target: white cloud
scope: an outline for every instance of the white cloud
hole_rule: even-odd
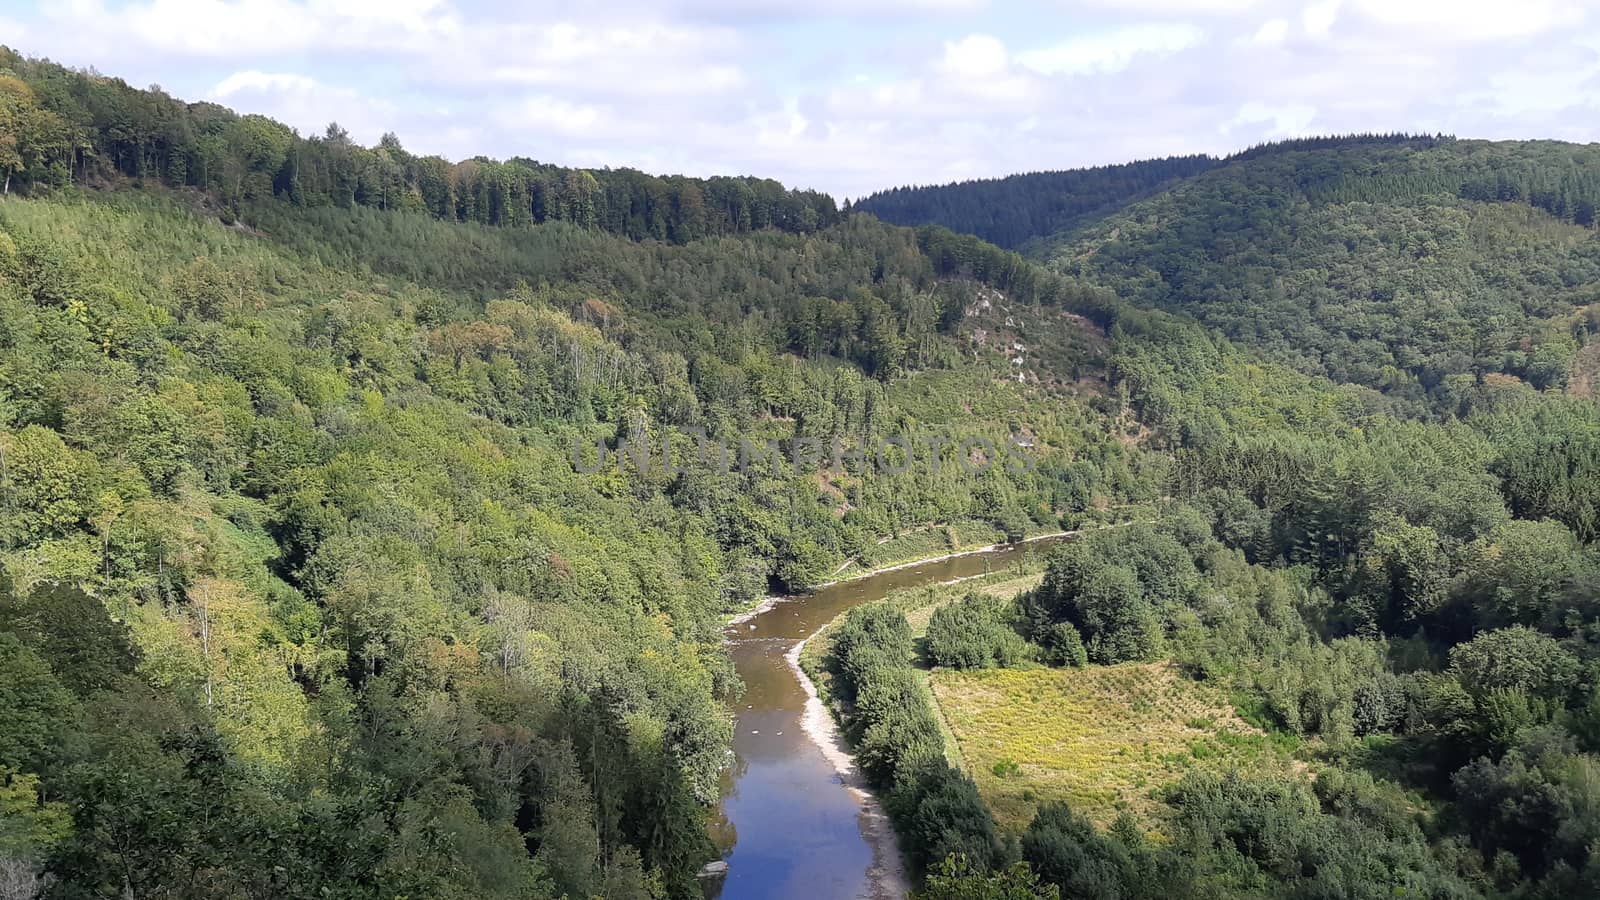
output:
[[[236,0],[151,0],[110,9],[100,0],[70,0],[52,8],[49,14],[58,21],[74,26],[84,40],[111,53],[121,44],[136,43],[146,50],[182,56],[236,59],[250,53],[290,53],[322,48],[423,50],[432,42],[451,39],[460,32],[460,22],[445,0]]]
[[[1120,13],[1139,13],[1165,16],[1191,15],[1223,16],[1246,12],[1260,5],[1261,0],[1088,0],[1085,5],[1099,7]]]
[[[792,19],[824,14],[855,18],[868,18],[916,13],[946,14],[981,10],[988,5],[988,0],[811,0],[803,5],[787,0],[688,0],[674,5],[692,17],[724,21],[742,21],[766,19]]]
[[[1559,27],[1576,25],[1585,19],[1585,11],[1581,4],[1551,2],[1551,0],[1523,0],[1515,4],[1494,0],[1357,0],[1351,0],[1354,11],[1371,22],[1385,28],[1408,32],[1424,42],[1441,38],[1471,41],[1515,38],[1544,33]]]
[[[246,70],[232,74],[216,85],[210,93],[213,98],[224,99],[243,91],[282,92],[295,92],[308,93],[316,89],[317,84],[315,80],[307,76],[291,73],[268,73],[257,70]]]
[[[942,55],[934,67],[933,75],[937,80],[936,95],[945,101],[957,104],[973,100],[1010,105],[1034,95],[1035,86],[1030,78],[1012,69],[1008,50],[998,38],[984,34],[973,34],[959,40],[944,42]],[[925,87],[919,82],[914,89],[921,93]],[[891,87],[891,93],[903,89]]]
[[[1282,43],[1287,36],[1289,25],[1287,19],[1277,18],[1263,23],[1255,33],[1252,39],[1254,43],[1264,45],[1274,45]]]
[[[4,42],[16,50],[27,41],[30,35],[29,30],[22,22],[6,17],[0,17],[0,34],[5,35]]]
[[[591,133],[601,118],[601,111],[592,105],[575,104],[547,96],[537,96],[525,100],[516,105],[517,124],[569,135],[579,135]]]
[[[1322,38],[1328,35],[1336,21],[1342,5],[1342,0],[1321,0],[1306,7],[1302,13],[1302,26],[1309,37]]]
[[[300,73],[268,72],[251,69],[232,73],[213,86],[207,94],[210,99],[227,103],[243,113],[257,113],[269,116],[306,134],[320,133],[328,123],[337,121],[358,141],[368,144],[375,143],[384,132],[393,129],[396,107],[387,99],[366,97],[351,89],[323,84],[316,79]],[[443,124],[444,117],[435,116],[433,124]]]
[[[945,43],[941,67],[948,73],[956,77],[973,78],[986,78],[1001,74],[1007,69],[1008,53],[1003,43],[992,36],[974,33],[958,41]]]
[[[1280,105],[1272,105],[1252,100],[1241,105],[1233,118],[1222,124],[1220,130],[1225,134],[1231,133],[1243,126],[1264,124],[1268,126],[1267,138],[1282,138],[1306,135],[1317,111],[1314,107],[1301,103],[1292,103]]]
[[[1167,56],[1200,44],[1207,37],[1202,30],[1192,25],[1152,25],[1129,26],[1076,37],[1059,44],[1018,54],[1018,62],[1030,69],[1048,75],[1073,75],[1116,72],[1126,68],[1140,55]]]

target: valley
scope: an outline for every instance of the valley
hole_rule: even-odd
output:
[[[1600,895],[1600,410],[1593,395],[1600,302],[1600,151],[1592,145],[1386,133],[1286,139],[1239,151],[888,191],[849,202],[759,177],[695,177],[409,152],[393,134],[364,147],[335,125],[319,134],[6,50],[0,59],[0,777],[0,874],[11,897],[687,900],[718,872],[721,896],[985,898],[1550,898]],[[703,454],[706,444],[769,451],[729,466]],[[612,465],[585,465],[573,448],[611,454]]]

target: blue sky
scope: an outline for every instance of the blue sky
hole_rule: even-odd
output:
[[[1552,0],[1114,0],[1010,2],[995,0],[635,0],[606,4],[491,3],[469,0],[0,0],[0,44],[173,92],[275,117],[309,134],[336,120],[366,144],[392,129],[412,151],[450,157],[519,155],[568,165],[633,166],[655,172],[762,175],[852,198],[878,188],[1195,152],[1220,153],[1288,135],[1366,130],[1448,131],[1465,137],[1597,139],[1600,126],[1600,11]]]

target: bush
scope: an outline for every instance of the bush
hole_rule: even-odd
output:
[[[916,867],[925,868],[955,854],[985,872],[1007,861],[994,822],[971,780],[945,762],[943,740],[933,707],[910,662],[912,642],[909,624],[902,613],[883,602],[858,607],[847,614],[835,633],[828,665],[836,677],[836,695],[854,704],[846,721],[846,732],[854,741],[857,759],[867,777],[878,786],[892,786],[886,806],[902,836],[902,846]],[[1010,638],[1021,645],[1014,632]]]
[[[915,864],[924,867],[953,855],[962,855],[982,870],[991,870],[1006,861],[1004,849],[990,813],[971,779],[939,759],[918,767],[902,780],[889,797],[890,810],[900,825],[902,846]]]
[[[1134,864],[1126,848],[1113,838],[1101,833],[1086,819],[1073,813],[1065,803],[1053,802],[1041,807],[1021,840],[1023,857],[1045,882],[1059,887],[1062,898],[1081,898],[1097,900],[1114,900],[1130,895],[1129,884],[1134,881]]]
[[[1079,668],[1088,665],[1088,655],[1080,635],[1075,627],[1069,622],[1058,622],[1047,627],[1041,637],[1045,652],[1045,660],[1051,664]]]
[[[927,632],[927,651],[933,665],[964,669],[1014,666],[1027,656],[1027,645],[1012,628],[1005,607],[1000,601],[970,592],[963,600],[940,608],[932,615]]]

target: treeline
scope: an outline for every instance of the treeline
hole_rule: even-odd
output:
[[[258,115],[241,116],[212,102],[187,103],[156,89],[138,90],[115,78],[70,69],[0,47],[0,165],[6,192],[132,177],[207,192],[228,217],[237,217],[247,202],[274,197],[297,205],[419,210],[444,220],[513,227],[559,220],[640,240],[682,241],[768,229],[805,233],[833,224],[840,217],[832,198],[819,192],[788,190],[771,179],[658,177],[631,170],[572,169],[516,158],[502,162],[480,157],[453,163],[440,157],[411,155],[391,133],[370,149],[359,146],[336,124],[323,134],[303,137],[280,123]]]
[[[867,212],[884,221],[907,226],[939,225],[960,233],[973,234],[999,246],[1015,250],[1031,239],[1054,234],[1216,165],[1218,160],[1202,154],[1062,171],[1026,173],[995,179],[982,179],[939,186],[900,187],[871,194],[850,204],[846,211]]]
[[[887,603],[877,602],[852,609],[830,630],[831,647],[826,663],[833,677],[830,683],[833,698],[845,708],[844,729],[863,771],[874,786],[886,794],[885,806],[901,837],[900,846],[920,873],[951,856],[959,856],[984,871],[1005,865],[1009,852],[999,835],[991,815],[970,778],[947,763],[938,720],[927,691],[911,664],[916,650],[906,615]]]
[[[1422,198],[1440,194],[1477,202],[1525,203],[1557,219],[1587,228],[1596,227],[1596,204],[1600,202],[1600,165],[1578,153],[1569,159],[1555,159],[1539,162],[1510,161],[1505,164],[1363,176],[1345,176],[1308,193],[1315,202],[1343,203]]]
[[[1227,156],[1224,161],[1243,161],[1276,154],[1292,152],[1352,149],[1364,146],[1402,146],[1425,149],[1456,141],[1455,136],[1440,133],[1431,135],[1400,132],[1376,133],[1358,133],[1312,136],[1264,142]]]
[[[1349,150],[1375,146],[1426,149],[1455,141],[1452,136],[1397,133],[1365,133],[1302,138],[1263,143],[1223,158],[1201,155],[1179,156],[1070,170],[1026,173],[933,186],[899,187],[871,194],[847,205],[846,211],[867,212],[886,222],[914,227],[936,225],[961,233],[974,235],[1003,248],[1020,249],[1030,241],[1080,229],[1129,204],[1165,190],[1219,166],[1270,156],[1305,151]]]

